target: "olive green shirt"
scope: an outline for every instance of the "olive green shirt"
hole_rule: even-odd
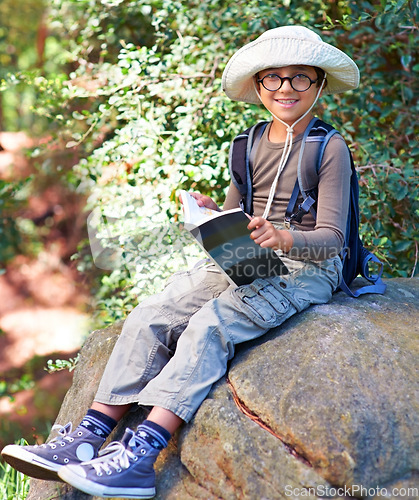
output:
[[[318,192],[317,215],[316,221],[310,212],[303,217],[301,224],[294,224],[292,228],[293,247],[287,254],[290,258],[319,261],[338,255],[344,244],[345,233],[349,202],[351,168],[349,152],[344,140],[339,134],[335,134],[329,141],[325,150],[320,170],[318,176]],[[253,169],[253,202],[254,216],[262,216],[268,199],[270,189],[276,175],[278,166],[284,147],[284,143],[274,143],[269,141],[268,137],[270,125],[264,131],[256,152]],[[272,223],[284,223],[285,212],[289,202],[297,177],[297,165],[303,134],[294,137],[291,153],[286,164],[279,178],[275,194],[268,218]],[[223,209],[225,210],[238,207],[242,196],[232,182],[229,187]],[[317,177],[313,168],[312,181],[313,187],[317,184]],[[310,144],[306,143],[304,155],[310,155]],[[303,201],[300,193],[297,205]]]

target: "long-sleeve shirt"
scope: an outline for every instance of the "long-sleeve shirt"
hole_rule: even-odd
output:
[[[317,213],[316,221],[310,213],[303,217],[301,224],[294,224],[292,232],[293,240],[293,246],[287,255],[297,260],[306,259],[318,261],[335,256],[341,251],[344,242],[349,202],[351,167],[349,152],[344,140],[339,134],[335,134],[329,141],[325,150],[320,170],[318,176],[318,190]],[[275,177],[285,143],[272,143],[268,138],[270,124],[265,130],[256,152],[253,169],[253,207],[255,216],[262,216],[268,199],[270,189]],[[303,134],[300,134],[294,138],[291,152],[286,165],[279,178],[268,220],[274,224],[284,222],[285,213],[297,178],[297,165]],[[238,207],[241,197],[236,187],[231,182],[223,208],[225,210]],[[300,195],[297,201],[297,205],[303,201]],[[308,154],[307,145],[304,154]]]

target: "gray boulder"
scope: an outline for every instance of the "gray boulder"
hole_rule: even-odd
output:
[[[336,294],[330,304],[312,307],[256,341],[240,346],[225,378],[216,384],[189,425],[183,426],[157,461],[157,499],[241,499],[262,500],[306,498],[410,498],[419,498],[418,365],[419,279],[387,279],[388,289],[384,296],[369,295],[359,299],[352,299],[342,293]],[[82,349],[80,361],[75,371],[73,384],[67,394],[56,423],[79,422],[92,402],[101,375],[122,324],[91,333]],[[92,498],[62,483],[32,480],[28,500],[55,498],[74,500]],[[109,439],[119,439],[126,426],[135,427],[146,415],[144,408],[127,415]]]

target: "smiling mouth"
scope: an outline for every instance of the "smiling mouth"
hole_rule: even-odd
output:
[[[293,104],[299,101],[295,99],[276,99],[276,103],[277,102],[280,104]]]

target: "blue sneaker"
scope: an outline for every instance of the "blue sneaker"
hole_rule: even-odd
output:
[[[92,496],[119,498],[149,499],[155,497],[155,473],[153,465],[160,451],[152,446],[145,440],[138,436],[130,428],[126,430],[121,442],[112,442],[99,453],[99,457],[90,461],[77,465],[69,465],[59,470],[59,477],[74,487]]]
[[[60,481],[57,473],[63,466],[80,463],[97,457],[99,448],[103,445],[105,439],[96,435],[83,427],[79,427],[73,432],[71,432],[73,424],[69,423],[65,426],[58,425],[53,426],[52,430],[58,430],[58,436],[46,444],[30,446],[8,445],[2,450],[1,454],[4,460],[14,468],[28,476],[39,479]]]

